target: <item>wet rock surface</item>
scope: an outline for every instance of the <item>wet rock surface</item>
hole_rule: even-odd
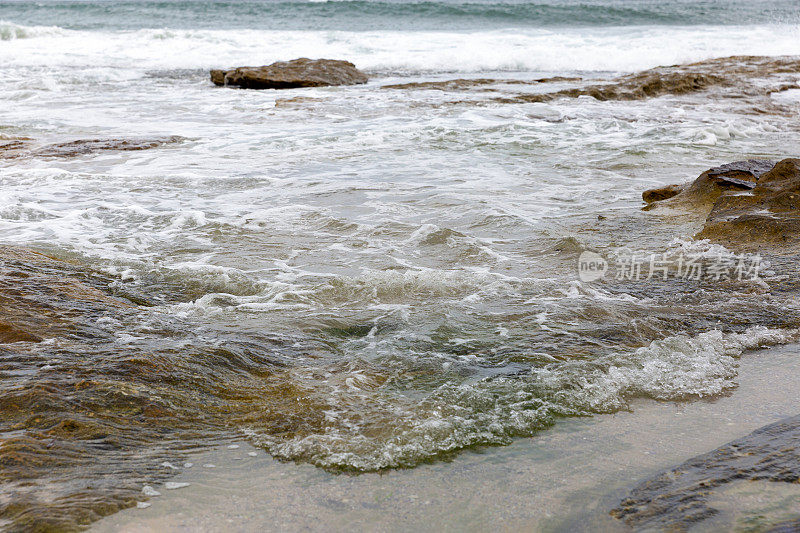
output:
[[[682,192],[683,186],[674,184],[663,187],[647,190],[642,193],[642,197],[645,202],[649,204],[655,202],[665,200],[673,197]]]
[[[800,159],[789,159],[777,162],[766,160],[749,160],[732,163],[713,168],[703,173],[693,183],[685,185],[672,185],[643,192],[643,199],[649,204],[646,209],[663,207],[696,209],[706,217],[703,229],[696,237],[722,243],[733,248],[757,250],[759,246],[770,245],[780,251],[794,252],[800,244],[800,164]]]
[[[726,164],[709,169],[699,176],[694,182],[685,184],[674,184],[654,189],[647,190],[642,193],[643,200],[649,204],[669,199],[681,195],[676,201],[689,201],[701,203],[714,202],[724,191],[732,189],[737,190],[753,189],[756,185],[759,178],[774,167],[777,162],[773,160],[746,160]]]
[[[389,84],[381,86],[381,89],[414,90],[426,90],[459,91],[501,84],[506,85],[535,85],[545,83],[570,82],[582,81],[579,77],[565,77],[557,76],[555,77],[541,78],[533,80],[500,79],[490,78],[462,78],[450,80],[423,82],[415,82],[399,84]]]
[[[729,182],[747,187],[748,188],[753,188],[760,177],[771,170],[777,162],[773,160],[752,160],[742,161],[726,164],[711,169],[706,173],[711,177],[724,179]]]
[[[109,151],[136,151],[152,149],[165,145],[179,143],[185,140],[182,136],[166,136],[151,138],[118,138],[96,139],[80,139],[71,141],[47,144],[42,144],[27,138],[4,141],[0,142],[0,159],[14,159],[27,157],[38,158],[69,158]]]
[[[582,96],[590,96],[598,100],[639,100],[666,95],[682,95],[706,90],[712,87],[735,87],[739,93],[767,93],[770,89],[761,88],[751,83],[752,78],[767,77],[783,73],[800,73],[800,58],[789,57],[778,58],[751,56],[747,57],[736,56],[728,58],[716,59],[691,64],[660,67],[621,77],[606,84],[600,84],[539,95],[522,95],[502,101],[519,102],[543,102],[563,97],[576,98]]]
[[[124,294],[116,279],[77,264],[21,248],[0,246],[0,378],[4,384],[0,402],[0,528],[4,531],[75,531],[84,529],[89,523],[146,499],[141,486],[167,480],[175,471],[163,461],[180,464],[182,455],[212,444],[224,435],[239,434],[230,424],[257,426],[264,420],[274,433],[303,430],[295,418],[312,419],[294,409],[306,392],[299,390],[283,368],[278,339],[253,337],[231,339],[223,333],[204,334],[159,313],[151,313]],[[308,406],[303,411],[322,411]]]
[[[382,86],[387,89],[434,89],[452,91],[478,90],[482,92],[496,91],[505,93],[482,101],[470,100],[454,101],[449,104],[470,104],[497,103],[510,104],[550,102],[562,98],[590,97],[602,101],[633,101],[670,95],[685,95],[718,89],[714,94],[720,96],[749,97],[761,100],[755,112],[760,113],[780,112],[774,103],[768,102],[768,95],[800,87],[795,75],[800,72],[800,58],[793,56],[776,57],[754,56],[733,56],[713,59],[690,64],[663,66],[610,79],[585,80],[559,77],[528,81],[509,79],[463,79]],[[507,85],[533,85],[546,82],[564,82],[575,86],[552,91],[517,94],[509,94]]]
[[[235,86],[247,89],[282,89],[364,84],[368,81],[368,77],[351,63],[347,61],[338,60],[301,58],[289,61],[277,62],[267,66],[255,67],[241,67],[230,70],[211,70],[210,74],[212,83],[219,86]]]
[[[723,193],[715,203],[698,238],[706,238],[732,245],[742,242],[749,246],[758,246],[762,244],[774,245],[787,250],[796,250],[800,241],[800,159],[786,159],[776,164],[773,169],[759,177],[756,185],[749,192],[741,193],[730,191]]]
[[[785,483],[797,483],[800,478],[800,415],[762,428],[741,439],[732,442],[706,454],[694,458],[675,468],[662,473],[636,487],[610,514],[637,529],[660,531],[685,531],[700,522],[716,515],[718,511],[709,505],[708,501],[716,489],[733,482],[743,480],[762,480]],[[797,531],[796,527],[800,522],[791,522],[774,527],[773,531]]]
[[[775,526],[769,529],[768,533],[797,533],[800,529],[800,519],[797,520],[786,522]]]

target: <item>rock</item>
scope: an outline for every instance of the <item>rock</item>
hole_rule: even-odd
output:
[[[692,184],[673,185],[644,191],[642,195],[644,201],[650,204],[672,198],[681,195],[676,201],[690,201],[696,203],[705,203],[714,202],[725,190],[734,189],[741,190],[754,188],[760,176],[772,169],[776,162],[771,160],[747,160],[727,164],[712,168],[704,172]]]
[[[104,314],[114,314],[129,306],[123,301],[116,299],[101,291],[96,283],[90,284],[91,275],[69,264],[34,251],[8,246],[0,246],[0,345],[19,342],[40,342],[44,339],[83,334],[90,336],[98,336],[93,324],[86,317],[96,319]]]
[[[24,139],[4,142],[0,142],[0,159],[13,159],[25,157],[54,158],[68,158],[108,151],[137,151],[155,148],[168,144],[181,143],[185,138],[178,136],[165,136],[167,137],[135,138],[83,139],[42,145],[37,145],[30,139]]]
[[[777,163],[767,160],[750,160],[737,162],[710,169],[699,176],[693,183],[686,185],[676,185],[645,191],[642,198],[649,204],[643,209],[650,210],[661,206],[698,211],[705,219],[704,226],[695,238],[711,240],[739,250],[755,250],[764,245],[779,245],[775,252],[790,252],[800,248],[800,159],[786,159]]]
[[[226,73],[231,71],[227,71],[216,69],[211,69],[210,74],[211,80],[215,85],[222,86],[226,85],[225,80]]]
[[[753,188],[760,177],[771,170],[775,166],[776,162],[772,160],[746,160],[723,165],[708,170],[707,173],[710,177],[719,178],[723,178],[732,183],[744,186],[747,188]]]
[[[167,137],[139,138],[84,139],[47,145],[34,151],[31,155],[41,157],[72,157],[106,151],[137,151],[155,148],[167,144],[180,143],[185,139],[179,136],[168,136]]]
[[[566,89],[548,93],[529,93],[493,98],[496,103],[527,103],[548,102],[558,98],[577,98],[583,96],[590,96],[600,101],[619,100],[623,101],[647,99],[667,95],[684,95],[716,88],[733,90],[740,94],[755,94],[766,95],[784,88],[793,88],[794,83],[774,87],[761,83],[752,83],[756,79],[770,78],[784,74],[800,72],[800,58],[795,56],[779,57],[753,56],[735,56],[723,58],[717,58],[685,65],[662,66],[636,73],[622,76],[600,83]]]
[[[760,429],[743,438],[725,445],[713,451],[692,459],[673,469],[666,471],[639,485],[610,514],[638,530],[657,531],[685,531],[700,522],[716,515],[718,511],[709,505],[709,499],[718,487],[740,480],[762,480],[774,482],[793,483],[800,481],[800,416],[796,416]]]
[[[752,189],[747,192],[727,191],[717,199],[698,238],[706,238],[732,245],[767,244],[778,244],[784,247],[794,248],[800,244],[800,159],[786,159],[776,164],[769,172],[761,175]]]
[[[797,533],[800,529],[800,519],[779,524],[769,529],[768,533]]]
[[[674,184],[663,187],[647,190],[642,193],[642,197],[645,202],[649,204],[655,202],[667,199],[673,197],[678,194],[683,190],[683,186]]]
[[[422,90],[460,91],[489,86],[500,85],[535,85],[547,83],[572,82],[582,81],[582,78],[576,77],[570,77],[554,76],[556,77],[541,78],[530,80],[485,78],[463,78],[439,81],[415,82],[396,84],[389,84],[381,86],[381,89]]]
[[[267,66],[255,67],[241,67],[231,70],[214,70],[210,72],[212,82],[219,86],[236,86],[248,89],[281,89],[362,84],[368,82],[368,77],[350,62],[339,60],[301,58],[284,62],[277,62]]]
[[[28,149],[30,139],[24,138],[19,139],[5,140],[0,141],[0,159],[12,159],[18,157]]]

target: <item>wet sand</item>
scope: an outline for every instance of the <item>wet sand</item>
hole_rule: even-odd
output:
[[[559,421],[553,429],[510,446],[463,453],[450,463],[437,463],[406,470],[356,476],[330,474],[311,466],[278,462],[242,441],[231,442],[235,449],[225,447],[193,457],[191,468],[182,468],[172,481],[191,483],[188,487],[172,490],[155,486],[163,495],[151,499],[148,509],[129,509],[94,524],[93,531],[259,531],[358,530],[381,531],[433,530],[619,531],[627,528],[607,514],[633,486],[648,476],[742,436],[765,425],[800,413],[796,392],[800,387],[800,344],[745,353],[740,360],[739,388],[726,397],[685,403],[660,403],[648,400],[633,402],[633,412]],[[759,528],[797,516],[800,490],[775,484],[763,488],[737,483],[715,497],[721,513],[696,530],[723,530],[757,524]]]

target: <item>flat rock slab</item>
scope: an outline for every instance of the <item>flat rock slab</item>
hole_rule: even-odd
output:
[[[732,482],[742,480],[762,480],[774,482],[797,483],[800,478],[800,416],[796,416],[760,429],[743,438],[692,459],[675,468],[662,473],[636,487],[631,493],[611,514],[636,529],[659,531],[684,531],[696,524],[719,513],[707,503],[715,489]],[[784,526],[793,528],[796,522]]]
[[[773,160],[752,160],[748,160],[735,162],[715,167],[707,171],[707,174],[712,177],[721,179],[735,185],[739,185],[746,188],[754,188],[759,178],[773,168],[777,162]]]
[[[338,60],[302,58],[284,62],[277,62],[267,66],[255,67],[241,67],[231,70],[210,70],[211,81],[218,86],[235,86],[248,89],[282,89],[362,84],[368,82],[368,77],[351,63],[347,61]]]

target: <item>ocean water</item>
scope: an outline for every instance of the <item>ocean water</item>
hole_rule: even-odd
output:
[[[507,445],[545,430],[560,418],[623,411],[634,397],[689,401],[735,390],[739,357],[745,349],[797,340],[800,321],[793,261],[769,256],[759,280],[739,282],[580,281],[576,266],[581,251],[694,254],[709,260],[733,254],[719,245],[691,240],[703,219],[640,212],[642,190],[692,179],[708,167],[747,157],[778,159],[798,154],[800,100],[796,92],[733,94],[729,88],[631,101],[562,98],[543,103],[505,103],[496,96],[552,91],[655,67],[722,57],[800,55],[800,8],[795,1],[373,2],[5,1],[0,2],[0,140],[41,146],[83,139],[173,139],[152,149],[90,151],[69,157],[30,154],[0,160],[0,244],[29,247],[68,261],[100,290],[129,297],[133,310],[83,313],[87,332],[46,335],[43,342],[17,343],[4,357],[2,394],[22,400],[0,404],[11,414],[0,430],[4,439],[46,431],[68,419],[116,435],[118,448],[83,443],[97,459],[89,476],[64,458],[59,479],[65,495],[124,467],[133,450],[190,448],[211,438],[244,436],[276,457],[355,472],[414,466],[478,446]],[[248,92],[211,85],[207,69],[269,63],[303,56],[349,59],[371,76],[366,86]],[[381,86],[459,78],[506,80],[459,91]],[[129,413],[130,404],[157,405],[171,416],[146,420],[146,435],[113,413]],[[69,394],[69,405],[55,401],[80,378],[95,385]],[[44,422],[16,411],[21,402],[47,412]],[[14,287],[36,300],[50,293],[19,281]],[[757,86],[800,81],[798,74],[753,81]],[[554,76],[586,80],[514,83]],[[43,484],[56,482],[23,461]],[[76,496],[70,505],[92,507]]]

